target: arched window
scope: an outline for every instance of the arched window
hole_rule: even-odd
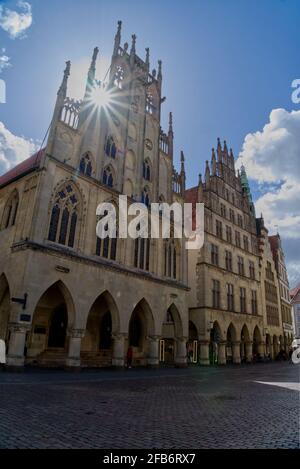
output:
[[[113,137],[110,134],[108,137],[107,135],[105,146],[105,153],[108,157],[115,158],[116,156],[117,151],[117,147]]]
[[[144,203],[148,208],[150,204],[149,192],[147,187],[145,187],[142,193],[141,198],[142,203]]]
[[[114,183],[114,180],[112,168],[109,166],[105,168],[103,172],[103,184],[107,185],[109,187],[113,187]]]
[[[147,93],[146,102],[146,112],[150,114],[153,114],[154,110],[153,95],[151,93]]]
[[[19,204],[19,196],[17,190],[14,190],[12,194],[10,196],[8,200],[4,209],[3,217],[1,227],[3,229],[5,229],[15,225],[16,218]]]
[[[117,254],[117,246],[118,232],[118,228],[117,226],[116,236],[115,238],[111,238],[107,237],[103,239],[97,237],[96,246],[96,255],[112,260],[116,260]],[[100,219],[107,215],[107,212],[104,212],[104,213]],[[107,231],[108,226],[104,227]]]
[[[152,180],[151,179],[151,168],[150,163],[148,159],[146,159],[143,164],[143,178],[148,181]]]
[[[79,170],[80,173],[90,177],[92,174],[92,165],[91,158],[87,152],[85,155],[83,155],[80,161]]]
[[[177,271],[177,254],[176,247],[174,241],[175,240],[167,240],[166,242],[165,240],[164,251],[164,272],[165,276],[170,278],[177,279],[178,276]]]
[[[48,235],[48,240],[54,242],[74,248],[76,240],[76,231],[80,206],[76,192],[71,183],[68,183],[56,193],[54,205],[52,206]]]
[[[104,169],[103,176],[103,183],[109,187],[113,187],[114,183],[114,179],[113,174],[111,167],[108,167]]]
[[[123,87],[124,75],[124,70],[121,66],[117,66],[114,76],[114,82],[113,80],[114,85],[120,89],[124,88]]]
[[[134,259],[134,265],[136,268],[140,268],[140,269],[149,271],[150,263],[150,238],[144,238],[138,237],[140,238],[136,238],[135,242]]]

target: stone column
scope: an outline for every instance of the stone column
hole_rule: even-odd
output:
[[[66,366],[71,369],[74,368],[79,369],[81,364],[80,358],[81,346],[81,341],[84,336],[86,330],[82,329],[70,329],[68,332],[69,339],[69,343],[68,356],[66,362]]]
[[[155,368],[159,366],[159,343],[160,337],[158,336],[150,336],[148,337],[149,343],[149,353],[148,357],[147,364],[149,367],[153,367]]]
[[[177,339],[176,355],[175,360],[175,365],[178,367],[186,367],[187,365],[187,351],[186,347],[187,339],[186,337],[182,337]]]
[[[273,341],[269,343],[269,351],[271,360],[274,360],[274,352],[273,345]]]
[[[233,362],[235,364],[241,364],[240,346],[240,342],[238,341],[232,343]]]
[[[117,367],[124,367],[125,363],[125,341],[127,338],[127,334],[125,333],[121,333],[113,335],[113,351],[112,362],[112,366]]]
[[[249,341],[250,342],[246,342],[245,346],[246,358],[246,362],[248,363],[252,363],[253,357],[253,343]]]
[[[217,359],[218,365],[226,365],[226,341],[221,341],[223,342],[218,342],[217,348],[218,360]]]
[[[209,341],[200,341],[200,365],[209,365]]]
[[[31,326],[15,323],[9,324],[10,336],[7,359],[7,367],[16,367],[20,368],[24,366],[24,351],[27,331],[29,330]]]

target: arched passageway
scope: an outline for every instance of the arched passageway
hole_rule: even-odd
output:
[[[67,329],[72,325],[74,318],[74,308],[70,293],[62,282],[57,282],[47,289],[38,302],[34,312],[31,331],[27,338],[25,346],[25,352],[27,363],[36,364],[46,366],[58,366],[65,365],[68,349],[68,340]]]
[[[252,345],[250,341],[250,336],[248,328],[245,324],[241,330],[240,345],[240,352],[241,362],[248,362],[252,361]]]
[[[8,328],[10,312],[10,294],[9,285],[5,275],[3,273],[0,277],[0,338],[6,342],[6,348],[9,342],[9,330]]]
[[[160,341],[159,354],[159,360],[161,365],[171,366],[175,364],[178,355],[182,354],[182,350],[180,350],[180,347],[183,347],[182,340],[183,330],[181,318],[178,310],[174,303],[167,310],[162,327],[162,336]],[[184,353],[186,358],[187,350],[187,344],[185,340],[184,347]]]
[[[255,362],[263,359],[263,354],[264,356],[262,345],[262,339],[260,331],[258,327],[259,326],[255,326],[253,333],[253,338],[252,351],[253,359]]]
[[[119,318],[117,308],[113,299],[109,292],[105,291],[94,302],[89,312],[84,336],[81,342],[81,365],[87,367],[106,367],[112,365],[113,339],[113,332],[117,332],[118,328]]]
[[[226,362],[229,363],[233,363],[234,361],[234,345],[236,341],[236,331],[232,323],[228,326],[226,340],[227,341],[226,346]]]
[[[198,362],[199,354],[199,350],[198,333],[197,329],[195,325],[192,321],[189,321],[189,338],[187,346],[187,353],[188,363],[193,364],[194,362],[194,364]]]
[[[150,336],[153,336],[154,332],[154,321],[152,312],[147,301],[144,299],[137,304],[132,313],[129,324],[128,339],[128,349],[132,349],[132,362],[133,366],[146,366],[149,353],[150,340]]]
[[[209,355],[209,361],[210,365],[214,365],[218,364],[219,360],[219,344],[221,340],[221,330],[219,325],[217,321],[215,321],[212,328],[211,329],[210,334]]]

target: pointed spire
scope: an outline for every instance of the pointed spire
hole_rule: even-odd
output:
[[[171,159],[173,159],[173,136],[174,138],[173,129],[173,121],[172,112],[170,112],[169,115],[169,123],[168,140],[168,153]]]
[[[216,160],[215,151],[213,147],[212,149],[211,165],[212,171],[212,175],[216,176]]]
[[[158,73],[157,78],[160,83],[162,80],[162,61],[160,60],[158,60]]]
[[[207,159],[206,162],[205,177],[205,181],[207,186],[209,185],[210,177],[210,172],[209,163]]]
[[[144,49],[146,50],[146,57],[145,62],[147,66],[147,67],[149,71],[150,61],[150,49],[148,48]]]
[[[136,36],[134,33],[132,36],[132,43],[130,53],[130,62],[132,66],[134,63],[136,51]]]
[[[170,112],[169,115],[169,133],[172,133],[173,135],[173,119],[172,112]]]
[[[181,151],[181,155],[180,159],[181,163],[181,172],[184,173],[185,171],[185,165],[184,167],[185,160],[184,153],[185,152]]]
[[[230,148],[229,159],[230,163],[230,167],[234,172],[234,157],[232,148]]]
[[[121,33],[122,21],[118,21],[118,27],[116,35],[115,34],[114,49],[113,55],[115,58],[118,54],[118,51],[120,46],[121,38]]]
[[[218,138],[217,141],[217,151],[218,161],[221,162],[222,160],[222,149],[220,141],[220,138]]]
[[[94,81],[95,79],[96,65],[97,57],[99,52],[99,48],[97,47],[95,47],[93,51],[93,53],[91,62],[88,74],[88,76],[90,83]]]
[[[66,67],[65,67],[63,79],[60,87],[58,91],[58,94],[63,95],[65,98],[67,91],[68,77],[70,76],[71,62],[69,61],[66,62]]]
[[[226,140],[224,140],[224,145],[223,149],[224,153],[228,154],[228,150]]]
[[[199,175],[198,186],[202,186],[203,185],[202,180],[202,174],[200,173]]]
[[[203,190],[202,175],[200,174],[199,173],[198,189],[198,202],[202,202],[203,200]]]

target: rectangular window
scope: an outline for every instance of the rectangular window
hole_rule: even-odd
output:
[[[231,222],[235,223],[235,216],[234,211],[233,209],[229,209],[229,217]]]
[[[255,278],[255,268],[254,263],[253,261],[249,261],[249,272],[250,278],[254,280]]]
[[[251,293],[251,303],[252,313],[253,315],[257,315],[258,314],[257,301],[257,292],[254,290],[252,290]]]
[[[240,248],[241,246],[241,242],[240,233],[237,231],[235,231],[235,240],[236,246]]]
[[[226,239],[228,243],[232,243],[232,230],[230,226],[226,226]]]
[[[233,284],[229,284],[228,282],[227,287],[227,307],[228,311],[234,311],[234,288]]]
[[[244,234],[243,239],[244,249],[247,251],[249,251],[249,241],[247,236],[245,235]]]
[[[218,266],[219,262],[219,253],[218,246],[211,244],[211,263],[214,265]]]
[[[225,218],[226,218],[226,208],[224,204],[222,203],[221,202],[220,208],[221,212],[221,216]]]
[[[242,229],[243,226],[243,220],[241,215],[239,213],[237,217],[238,224]]]
[[[238,271],[239,275],[244,275],[244,261],[243,257],[239,256],[238,257]]]
[[[217,280],[213,280],[212,298],[212,302],[213,308],[220,308],[220,282]]]
[[[222,238],[222,222],[218,220],[216,220],[216,236],[220,238],[221,240]]]
[[[241,313],[246,313],[246,289],[242,287],[240,289],[240,309]]]
[[[226,270],[231,271],[232,271],[232,254],[231,252],[226,250],[225,253],[225,262]]]

